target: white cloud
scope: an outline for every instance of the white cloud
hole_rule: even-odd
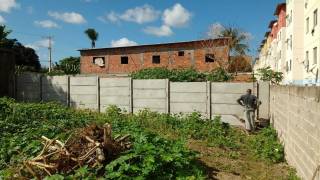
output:
[[[34,21],[34,24],[41,27],[46,28],[59,28],[59,25],[56,23],[50,20],[44,20],[42,21]]]
[[[134,7],[136,8],[126,10],[125,13],[120,16],[121,19],[127,21],[135,22],[139,24],[141,24],[154,21],[155,20],[159,17],[160,13],[161,12],[156,10],[151,6],[146,4],[146,5],[139,7]]]
[[[222,31],[226,28],[223,25],[218,22],[216,23],[215,23],[209,26],[208,32],[207,33],[207,37],[215,39],[213,38],[217,38],[221,35]]]
[[[111,47],[119,47],[130,46],[134,46],[139,44],[135,42],[128,39],[124,37],[125,38],[122,38],[118,40],[112,40],[111,43]]]
[[[38,49],[39,51],[39,47],[38,47],[33,44],[27,44],[23,46],[31,48],[37,51]]]
[[[75,12],[63,12],[65,13],[59,12],[54,12],[50,11],[49,10],[48,15],[56,19],[61,20],[67,23],[76,24],[81,24],[86,23],[86,21],[84,17],[80,14]]]
[[[33,43],[27,44],[24,46],[32,48],[36,50],[39,50],[41,48],[48,48],[49,46],[49,40],[47,39],[44,39],[37,41]],[[51,40],[51,44],[53,45],[54,43],[55,42]]]
[[[120,20],[124,21],[133,22],[140,24],[151,22],[155,21],[159,17],[160,13],[160,11],[156,10],[151,6],[147,4],[144,5],[139,7],[131,8],[133,9],[128,9],[124,12],[121,14],[116,13],[113,11],[104,16],[103,16],[97,18],[104,22],[105,22],[109,21],[115,23],[115,22],[119,22]]]
[[[171,8],[166,9],[163,14],[163,16],[162,18],[165,25],[172,27],[181,27],[186,26],[191,18],[192,14],[180,4],[178,3]]]
[[[6,21],[3,16],[0,15],[0,24],[4,24]]]
[[[4,12],[8,13],[12,10],[11,9],[20,7],[20,5],[15,1],[17,0],[0,0],[0,12]]]
[[[253,33],[252,35],[250,32],[241,32],[241,34],[245,36],[247,41],[251,41],[250,40],[254,39]]]
[[[221,23],[217,22],[212,24],[211,24],[208,29],[207,34],[206,32],[207,37],[215,39],[213,38],[219,38],[221,35],[223,30],[225,30],[225,28]],[[253,39],[255,37],[249,32],[247,32],[239,30],[239,35],[244,35],[245,37],[245,41],[249,41]]]
[[[111,13],[104,15],[106,16],[99,16],[98,19],[103,22],[107,23],[108,22],[116,23],[119,22],[119,18],[117,14],[113,11],[109,12]]]
[[[148,34],[154,35],[159,37],[168,36],[172,35],[173,33],[170,27],[166,25],[162,25],[161,27],[154,27],[150,26],[144,29],[143,31]]]

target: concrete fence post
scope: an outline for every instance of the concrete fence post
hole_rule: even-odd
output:
[[[130,78],[129,85],[129,90],[130,94],[129,97],[130,95],[129,99],[130,97],[129,104],[129,111],[132,115],[133,111],[133,80],[134,79]]]
[[[70,107],[71,107],[70,98],[70,77],[68,74],[67,79],[67,106]]]
[[[211,106],[211,83],[212,82],[208,81],[206,83],[206,91],[207,101],[206,106],[207,118],[211,119],[212,118],[211,115],[212,117]]]
[[[172,112],[170,110],[170,80],[168,79],[166,79],[166,113],[170,114],[168,113]]]
[[[100,77],[98,76],[96,76],[96,81],[97,95],[97,109],[99,113],[100,111]]]

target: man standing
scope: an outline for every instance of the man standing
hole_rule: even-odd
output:
[[[258,105],[257,98],[255,95],[252,95],[252,90],[250,89],[248,89],[246,94],[241,96],[237,101],[240,105],[244,107],[244,111],[245,125],[246,130],[250,132],[255,130],[255,111],[257,108],[257,103]]]

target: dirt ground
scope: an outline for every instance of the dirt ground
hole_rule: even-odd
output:
[[[201,141],[189,140],[188,147],[193,150],[198,152],[200,155],[199,159],[201,164],[206,168],[209,178],[209,179],[234,180],[246,179],[259,180],[271,180],[292,179],[291,177],[293,170],[285,163],[272,164],[261,160],[256,159],[247,153],[245,149],[234,150],[224,149],[213,147],[208,147],[206,142]]]

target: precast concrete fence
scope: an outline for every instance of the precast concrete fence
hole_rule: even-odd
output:
[[[51,101],[57,101],[70,107],[95,110],[101,112],[105,112],[106,108],[111,105],[115,105],[129,112],[134,113],[146,108],[156,112],[167,113],[188,113],[197,112],[201,113],[204,117],[209,118],[218,115],[222,116],[224,120],[234,124],[239,124],[239,120],[243,115],[243,108],[237,104],[236,100],[249,89],[253,89],[255,94],[259,94],[257,83],[224,83],[202,82],[171,82],[166,79],[154,79],[142,80],[127,78],[110,78],[95,76],[45,76],[37,74],[27,73],[17,75],[16,80],[17,88],[16,90],[17,100],[28,102]],[[268,111],[268,103],[263,103],[266,107],[264,111]],[[258,112],[267,116],[269,115],[265,112]]]

